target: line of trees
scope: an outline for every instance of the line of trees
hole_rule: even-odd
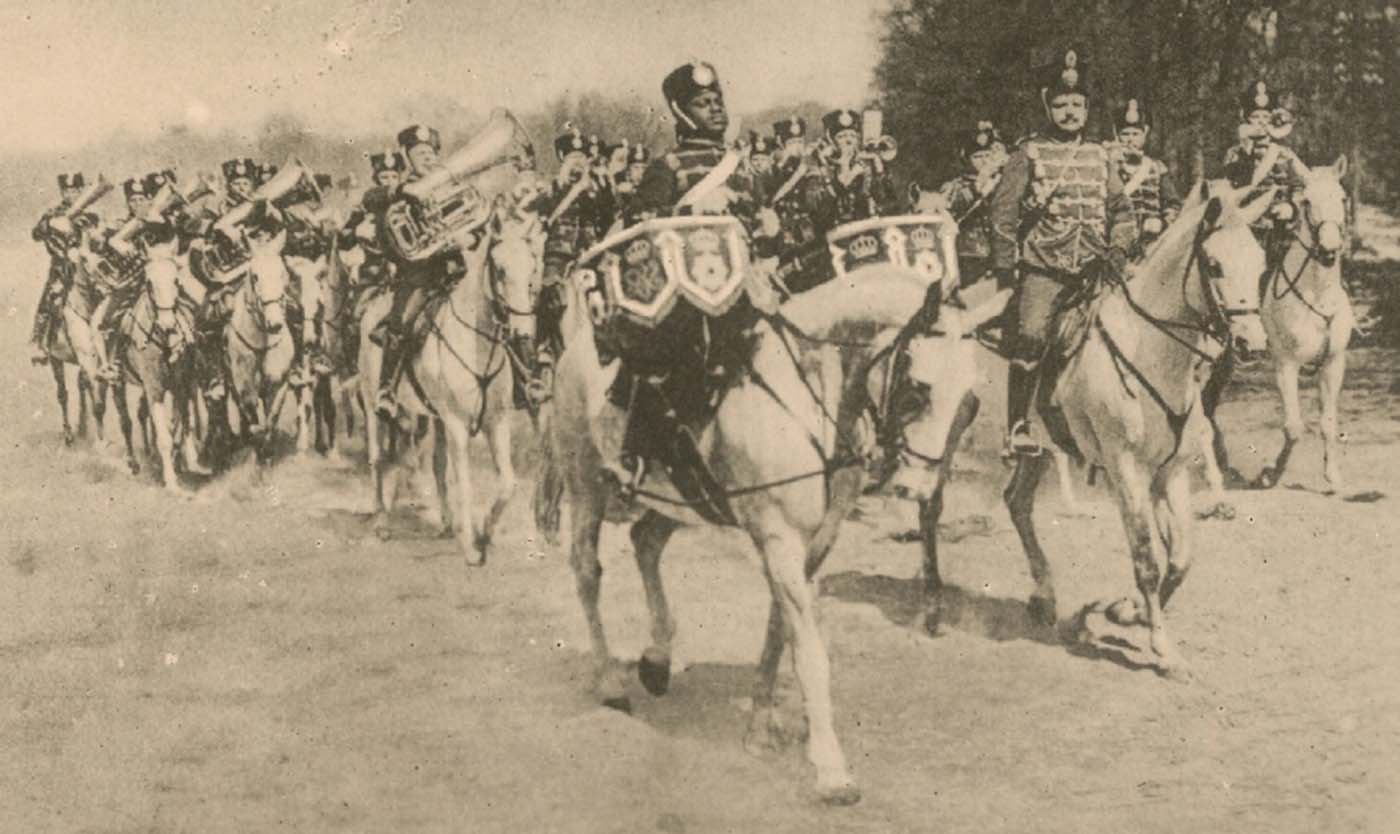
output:
[[[1400,204],[1400,110],[1394,103],[1400,84],[1400,11],[1395,3],[1376,0],[1284,0],[1277,2],[1226,0],[895,0],[881,18],[881,56],[875,72],[876,98],[902,142],[900,166],[904,175],[934,184],[957,173],[956,136],[980,119],[993,118],[1009,140],[1037,127],[1041,118],[1036,68],[1051,62],[1058,50],[1075,46],[1090,64],[1090,87],[1095,107],[1091,128],[1107,137],[1112,109],[1134,96],[1146,102],[1155,116],[1151,152],[1165,159],[1185,182],[1216,173],[1224,150],[1235,141],[1239,94],[1257,77],[1285,95],[1299,122],[1292,141],[1306,161],[1330,162],[1341,152],[1352,158],[1351,189],[1361,199]]]

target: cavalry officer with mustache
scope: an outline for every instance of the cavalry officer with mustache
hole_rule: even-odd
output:
[[[1004,346],[1010,360],[1008,379],[1008,429],[1006,455],[1040,453],[1028,419],[1038,380],[1037,368],[1046,349],[1060,300],[1096,277],[1122,275],[1136,230],[1131,202],[1123,191],[1121,179],[1113,172],[1107,148],[1084,137],[1089,107],[1085,67],[1076,51],[1069,50],[1049,69],[1040,93],[1046,122],[1045,131],[1028,137],[1009,157],[999,185],[990,198],[992,267],[1001,286],[1016,286]]]

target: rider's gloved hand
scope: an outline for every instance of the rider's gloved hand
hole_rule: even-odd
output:
[[[1128,253],[1121,247],[1113,246],[1115,247],[1109,247],[1104,256],[1104,260],[1114,275],[1120,277],[1125,276],[1129,259]]]

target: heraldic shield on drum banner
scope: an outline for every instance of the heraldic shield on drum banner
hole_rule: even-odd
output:
[[[610,237],[583,254],[574,280],[587,282],[593,277],[605,294],[609,312],[619,312],[644,327],[655,328],[682,297],[708,316],[722,316],[740,297],[750,270],[749,244],[741,221],[731,216],[688,216],[647,220]]]

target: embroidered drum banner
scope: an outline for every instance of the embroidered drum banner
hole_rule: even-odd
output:
[[[833,229],[827,234],[828,246],[836,276],[841,277],[867,266],[888,265],[913,270],[925,276],[929,283],[944,282],[945,287],[956,287],[959,280],[956,253],[956,222],[946,213],[880,217],[844,224]]]
[[[711,317],[724,314],[741,295],[750,263],[746,232],[738,219],[726,216],[697,216],[653,219],[625,229],[591,248],[579,260],[579,271],[587,270],[596,276],[610,308],[647,327],[656,327],[670,311],[680,296]]]

